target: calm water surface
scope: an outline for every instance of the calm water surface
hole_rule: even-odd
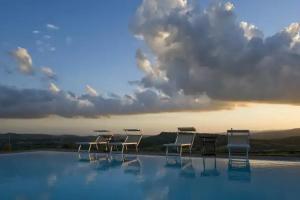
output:
[[[79,157],[78,153],[40,152],[24,153],[0,155],[0,200],[12,199],[16,200],[39,199],[143,199],[192,199],[229,200],[268,199],[272,200],[287,199],[295,200],[300,199],[300,163],[296,162],[251,160],[249,165],[235,162],[230,166],[227,159],[203,158],[171,158],[167,159],[163,156],[140,156],[128,155],[123,157],[119,155],[111,156],[104,154],[83,154]]]

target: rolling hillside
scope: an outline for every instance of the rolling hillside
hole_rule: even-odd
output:
[[[7,151],[8,150],[9,137],[12,151],[35,150],[49,149],[58,150],[67,150],[76,151],[78,146],[75,142],[84,141],[91,141],[95,140],[95,136],[60,135],[32,134],[20,134],[11,133],[7,134],[0,134],[0,151]],[[258,155],[269,155],[300,156],[300,136],[298,133],[299,129],[292,129],[294,130],[278,131],[271,131],[253,134],[251,137],[251,153]],[[163,144],[174,142],[177,133],[163,132],[157,135],[144,136],[140,145],[140,150],[143,152],[164,153],[164,149]],[[225,154],[226,152],[227,137],[223,134],[217,134],[217,154]],[[196,135],[193,152],[197,154],[201,153],[202,145],[202,139],[200,135]]]

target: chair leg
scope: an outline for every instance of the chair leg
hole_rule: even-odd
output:
[[[166,148],[166,156],[168,156],[168,145]]]
[[[124,145],[122,145],[122,150],[121,151],[123,155],[124,149]],[[127,147],[126,146],[126,148],[127,148]]]
[[[90,152],[92,145],[91,143],[88,150],[88,152]]]
[[[216,155],[216,143],[214,143],[214,155]]]
[[[78,152],[82,151],[81,150],[81,146],[83,145],[79,145]]]
[[[180,152],[179,153],[181,158],[182,152],[182,146],[180,146]]]
[[[138,146],[136,144],[136,153],[138,153]]]

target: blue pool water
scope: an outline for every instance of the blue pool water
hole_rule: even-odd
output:
[[[287,199],[300,199],[300,162],[250,160],[250,166],[244,163],[235,163],[228,165],[228,159],[202,158],[171,158],[167,160],[164,156],[138,156],[128,155],[124,157],[117,155],[111,157],[105,154],[81,154],[79,158],[77,153],[41,152],[23,153],[0,155],[0,200],[12,199],[16,200],[39,199],[143,199],[190,199],[229,200],[268,199],[272,200]]]

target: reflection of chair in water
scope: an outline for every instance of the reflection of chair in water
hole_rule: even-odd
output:
[[[137,157],[129,156],[128,157],[123,154],[115,154],[113,155],[107,154],[100,159],[98,159],[98,164],[97,169],[102,170],[106,170],[116,168],[123,166],[129,171],[131,170],[134,171],[134,170],[137,171],[140,166],[140,162]]]
[[[108,155],[109,154],[105,154],[105,155],[101,157],[97,160],[97,164],[96,169],[99,170],[105,171],[109,169],[110,167],[110,159]]]
[[[251,171],[250,164],[248,160],[244,161],[238,160],[232,160],[232,161],[228,163],[228,178],[229,180],[238,181],[247,182],[251,181]]]
[[[82,162],[95,162],[98,158],[97,159],[97,154],[95,153],[79,153],[78,156],[78,160]]]
[[[172,157],[166,157],[166,162],[165,167],[170,168],[176,168],[181,169],[180,172],[180,176],[192,178],[196,176],[195,170],[193,165],[192,160],[190,157],[185,157],[176,156]]]
[[[124,172],[127,173],[137,175],[141,173],[141,162],[137,156],[128,156],[130,157],[125,157],[122,166],[124,168]]]
[[[203,157],[203,171],[201,172],[201,176],[219,176],[220,174],[218,170],[217,171],[216,157],[211,158],[207,158]]]
[[[122,166],[122,165],[124,161],[124,155],[122,154],[118,155],[111,155],[110,158],[110,162],[109,164],[110,168],[114,168]]]

